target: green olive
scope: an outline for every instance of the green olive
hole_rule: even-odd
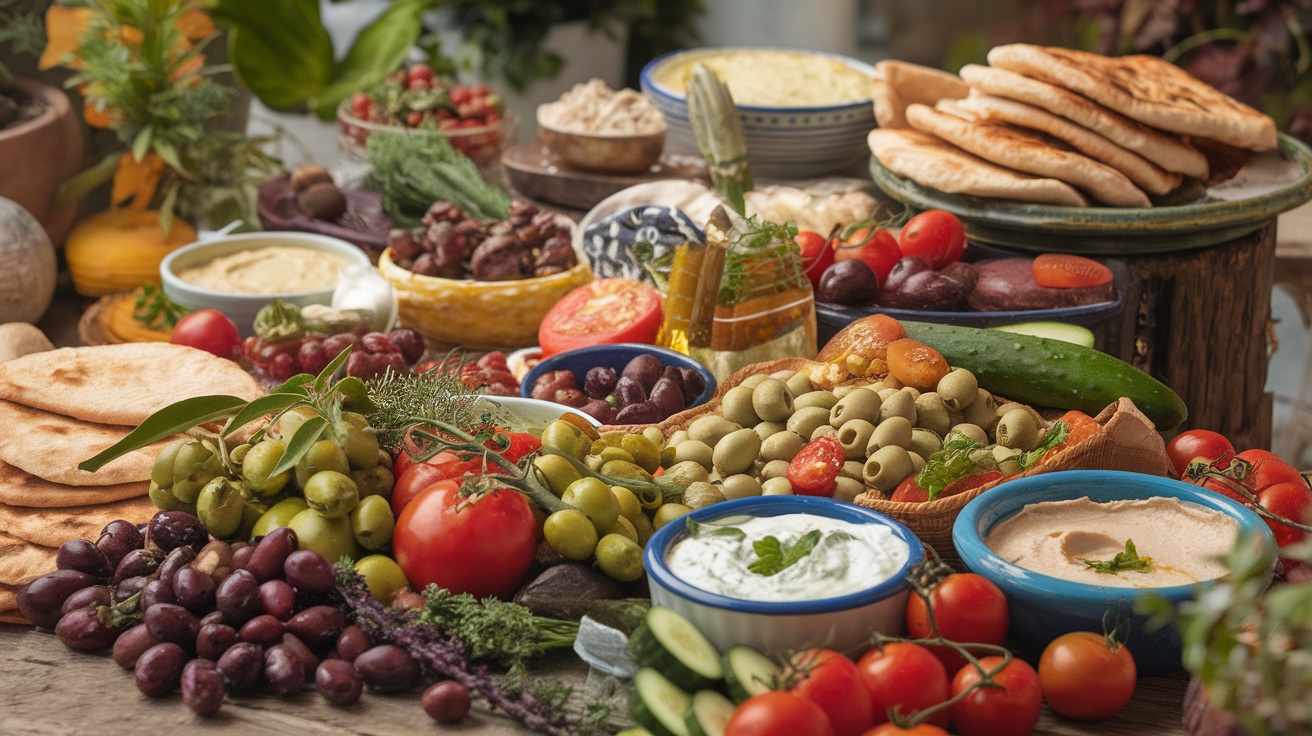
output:
[[[751,427],[763,419],[756,414],[753,402],[753,390],[741,385],[730,389],[723,395],[720,411],[725,419],[743,427]]]
[[[981,445],[989,445],[989,439],[987,434],[982,428],[977,425],[966,423],[962,423],[952,426],[949,432],[957,432],[967,437],[974,442]]]
[[[599,530],[599,534],[603,536],[610,534],[618,534],[627,538],[636,543],[640,544],[638,534],[635,525],[628,519],[621,515],[617,517],[615,523],[610,527],[604,530]]]
[[[839,472],[840,477],[846,477],[863,482],[864,461],[864,457],[859,460],[846,460]]]
[[[942,449],[943,441],[940,436],[933,432],[922,428],[912,430],[910,440],[905,446],[908,451],[913,452],[927,459]]]
[[[879,421],[882,401],[876,392],[866,388],[857,388],[849,392],[834,405],[830,412],[829,423],[832,427],[837,428],[854,419],[863,420],[873,425]]]
[[[655,529],[651,520],[645,513],[629,520],[631,521],[638,536],[638,543],[645,546],[647,542],[654,533]]]
[[[885,492],[891,492],[907,477],[912,474],[913,466],[907,450],[896,446],[882,447],[871,455],[864,467],[864,480],[866,485]]]
[[[581,477],[580,473],[566,458],[556,455],[540,455],[534,459],[533,463],[543,481],[551,492],[558,497],[562,495],[569,484]]]
[[[594,472],[600,472],[602,467],[606,461],[598,455],[588,455],[584,458],[584,462],[587,467]]]
[[[612,430],[599,434],[597,439],[593,441],[591,452],[595,454],[600,452],[603,447],[620,447],[623,438],[629,433],[619,430]]]
[[[837,438],[838,430],[828,424],[822,424],[814,429],[809,438],[812,441],[821,437],[826,437]]]
[[[779,460],[788,461],[793,459],[807,442],[801,435],[791,431],[784,431],[771,436],[762,443],[760,451],[760,457],[767,461]]]
[[[977,389],[975,400],[965,408],[963,422],[974,424],[991,433],[996,425],[998,418],[996,399],[986,389]]]
[[[637,517],[643,515],[642,505],[636,494],[630,490],[621,486],[611,486],[610,491],[615,497],[618,504],[620,516],[631,521]]]
[[[978,381],[972,372],[962,368],[952,370],[941,378],[937,384],[936,391],[943,399],[944,404],[949,410],[956,411],[964,410],[977,399]]]
[[[359,548],[352,531],[349,519],[345,516],[333,518],[326,517],[311,508],[294,515],[287,526],[295,531],[300,549],[310,549],[318,552],[334,563],[342,557],[359,558]]]
[[[886,386],[875,391],[880,395],[881,401],[886,401],[901,389],[892,387]]]
[[[855,385],[847,384],[836,386],[831,390],[833,394],[837,400],[840,400],[853,390],[860,387]]]
[[[611,460],[605,462],[598,471],[602,474],[619,478],[642,480],[650,480],[652,475],[634,463],[621,460]]]
[[[678,444],[688,439],[688,435],[687,431],[682,429],[674,431],[666,440],[665,438],[663,447],[667,448]]]
[[[364,557],[357,561],[353,568],[364,580],[366,586],[372,595],[385,606],[391,606],[398,592],[408,587],[410,583],[397,562],[389,556],[381,554],[372,554]]]
[[[271,476],[270,473],[283,458],[287,444],[281,439],[267,438],[252,447],[243,460],[241,467],[242,479],[248,489],[261,496],[274,496],[283,489],[292,477],[292,471],[288,469]]]
[[[155,459],[151,473],[151,482],[164,489],[168,489],[173,483],[175,461],[180,448],[187,444],[189,440],[179,439],[166,446]]]
[[[915,387],[911,386],[903,386],[900,391],[908,394],[912,397],[913,401],[918,398],[923,392],[919,389]]]
[[[763,481],[778,477],[785,477],[790,462],[786,460],[771,460],[764,465],[759,474],[760,479]]]
[[[351,471],[349,475],[356,484],[361,498],[372,496],[379,496],[389,500],[395,482],[395,478],[390,469],[380,465],[366,469],[356,469]]]
[[[867,420],[858,418],[847,421],[838,428],[837,438],[844,451],[845,460],[854,460],[867,457],[867,447],[875,430],[875,426]]]
[[[379,445],[376,430],[365,423],[362,427],[351,421],[346,421],[342,446],[347,457],[350,467],[354,469],[368,469],[377,465]],[[364,422],[364,418],[359,415],[348,412],[345,416],[353,416],[360,417],[359,421]]]
[[[682,503],[695,510],[724,501],[726,497],[720,489],[708,482],[696,482],[689,485],[683,494]]]
[[[926,466],[926,460],[920,455],[915,452],[909,452],[908,453],[912,461],[913,475],[917,474]]]
[[[762,495],[768,496],[777,495],[793,495],[793,490],[790,481],[785,477],[777,477],[768,479],[762,483]]]
[[[811,407],[817,407],[829,411],[833,406],[837,404],[838,399],[832,392],[820,390],[817,390],[799,395],[794,399],[794,411]]]
[[[707,469],[712,468],[713,458],[713,448],[700,440],[689,439],[680,443],[675,447],[674,460],[677,465],[686,462],[694,462]]]
[[[606,483],[597,478],[587,477],[571,483],[561,497],[564,502],[582,511],[598,529],[609,528],[620,513],[619,502]]]
[[[543,446],[554,448],[577,459],[582,460],[592,445],[592,441],[577,427],[570,423],[563,420],[554,420],[544,430],[541,438]]]
[[[742,429],[725,436],[713,449],[713,466],[723,475],[737,474],[747,470],[758,456],[762,445],[760,438],[753,429]]]
[[[763,443],[770,437],[781,432],[786,431],[786,426],[783,422],[771,421],[761,421],[753,427]]]
[[[665,503],[657,509],[652,518],[652,522],[656,530],[658,530],[667,523],[672,521],[691,512],[693,509],[684,504],[676,503]]]
[[[622,535],[611,533],[601,538],[596,545],[595,554],[598,567],[608,576],[620,582],[629,582],[639,579],[644,573],[642,562],[642,547],[632,540]]]
[[[947,408],[942,399],[936,392],[925,392],[915,399],[916,413],[916,425],[922,428],[931,430],[940,435],[945,435],[952,425]]]
[[[576,509],[567,509],[554,512],[547,517],[543,524],[543,534],[549,546],[564,558],[576,561],[583,561],[592,557],[599,538],[595,525],[583,512]]]
[[[793,413],[793,396],[786,383],[780,379],[771,377],[763,381],[752,390],[752,406],[755,413],[761,420],[780,422],[786,421]]]
[[[895,416],[904,417],[914,425],[916,420],[915,396],[905,389],[901,389],[883,400],[879,414],[879,423]],[[918,396],[918,392],[914,395]]]
[[[621,448],[631,454],[631,461],[649,473],[655,472],[660,466],[660,457],[661,449],[659,444],[653,442],[643,434],[626,434],[621,441]]]
[[[665,437],[662,431],[658,427],[652,426],[647,426],[642,431],[642,436],[655,446],[658,450],[664,446],[665,441]]]
[[[319,440],[312,445],[307,452],[295,465],[295,476],[298,487],[304,489],[310,478],[320,471],[329,470],[337,472],[344,476],[349,476],[350,466],[345,453],[341,446],[331,440]]]
[[[621,460],[632,463],[634,462],[634,456],[629,452],[621,447],[609,446],[605,446],[596,450],[594,454],[601,458],[603,463],[612,460]]]
[[[691,483],[701,481],[707,481],[709,477],[707,467],[695,461],[682,461],[667,468],[663,477],[672,479],[686,486]]]
[[[1023,471],[1020,461],[1021,450],[1005,447],[1001,445],[993,445],[992,452],[999,471],[1005,476],[1015,475]]]
[[[867,489],[863,481],[854,479],[840,475],[836,480],[836,486],[832,497],[838,500],[854,502],[857,496],[866,491]]]
[[[222,462],[216,454],[204,443],[198,440],[191,440],[178,449],[175,455],[171,491],[184,504],[195,504],[201,490],[209,481],[225,472]]]
[[[867,446],[867,456],[881,447],[888,446],[896,446],[907,447],[911,441],[913,433],[912,423],[905,417],[895,416],[881,421],[875,427]]]
[[[208,482],[201,491],[196,502],[197,516],[210,534],[217,538],[228,538],[234,535],[241,525],[244,499],[241,485],[225,477],[219,476]]]
[[[738,385],[752,390],[763,381],[770,377],[768,374],[754,374],[747,377],[738,384]]]
[[[998,444],[1008,447],[1026,451],[1032,449],[1040,439],[1040,431],[1037,421],[1033,415],[1024,409],[1017,408],[1011,410],[1000,416],[995,432]]]
[[[790,377],[784,379],[792,396],[797,397],[801,396],[807,393],[812,392],[813,386],[808,376],[804,372],[797,371]]]
[[[730,500],[734,499],[761,495],[761,483],[754,477],[744,474],[736,474],[723,479],[720,490],[724,498]]]
[[[354,481],[347,474],[332,470],[321,470],[310,477],[304,487],[304,496],[309,507],[324,516],[330,518],[345,517],[360,501],[359,491]]]
[[[319,416],[315,410],[307,406],[300,406],[283,413],[269,430],[268,434],[277,439],[282,439],[289,442],[294,436],[296,432],[307,420]]]
[[[276,528],[289,526],[291,519],[301,512],[308,509],[308,505],[302,497],[290,497],[275,504],[266,511],[255,524],[251,531],[251,537],[263,537]]]
[[[392,539],[395,522],[395,517],[387,500],[381,496],[374,495],[363,497],[350,513],[351,528],[358,544],[366,550],[374,551],[382,549],[388,545]]]
[[[736,424],[722,416],[713,414],[707,414],[693,421],[687,431],[689,439],[700,441],[712,447],[721,439],[731,432],[742,429],[743,425]]]
[[[817,427],[829,424],[831,410],[817,406],[797,409],[787,422],[787,428],[802,437],[809,438]]]
[[[195,504],[184,503],[169,489],[160,487],[153,479],[148,486],[148,496],[157,509],[169,511],[183,511],[194,512]]]
[[[243,502],[241,523],[236,534],[237,539],[242,540],[253,538],[252,531],[259,520],[270,508],[259,500],[246,497]]]

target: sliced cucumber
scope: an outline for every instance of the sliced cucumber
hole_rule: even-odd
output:
[[[657,736],[691,736],[684,719],[693,702],[692,697],[655,669],[644,667],[636,673],[630,689],[630,711],[636,721]]]
[[[729,695],[735,703],[740,703],[753,696],[768,692],[779,671],[779,666],[759,651],[749,646],[737,645],[728,651],[723,660],[723,669]]]
[[[1095,343],[1095,334],[1087,328],[1079,325],[1053,321],[1033,321],[993,327],[996,330],[1058,340],[1079,345],[1088,348],[1093,348]]]
[[[724,736],[726,726],[734,712],[735,704],[720,693],[713,690],[700,690],[693,695],[691,705],[686,714],[685,720],[690,736]]]
[[[677,685],[689,691],[693,691],[712,686],[724,676],[719,653],[706,637],[686,618],[668,607],[654,606],[645,614],[643,622],[631,638],[630,651],[637,664],[655,668]]]

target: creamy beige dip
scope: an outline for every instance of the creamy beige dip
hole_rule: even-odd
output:
[[[1105,586],[1142,588],[1186,585],[1223,576],[1228,570],[1216,559],[1232,550],[1240,526],[1235,520],[1219,512],[1167,497],[1097,503],[1086,498],[1026,505],[1019,514],[994,526],[985,539],[985,545],[1002,558],[1028,570],[1074,582]],[[1147,571],[1097,572],[1082,560],[1109,561],[1125,549],[1126,540],[1133,540],[1140,558],[1152,558]]]
[[[676,92],[682,92],[690,81],[696,64],[705,64],[728,86],[736,105],[775,107],[808,107],[838,105],[869,100],[872,95],[872,81],[866,74],[836,58],[796,51],[765,49],[754,49],[690,55],[668,62],[653,70],[653,81]]]
[[[180,280],[205,289],[235,294],[274,295],[330,290],[336,285],[339,272],[351,264],[343,257],[315,249],[285,246],[270,246],[242,251],[215,258],[203,264],[183,269],[176,274]]]

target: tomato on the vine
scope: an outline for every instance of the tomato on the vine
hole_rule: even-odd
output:
[[[938,270],[961,259],[964,252],[966,238],[963,225],[954,214],[941,210],[928,210],[915,216],[902,228],[898,242],[901,255],[919,258],[930,264],[931,268]]]
[[[905,729],[890,723],[885,723],[878,725],[861,736],[949,736],[949,732],[938,726],[930,723],[920,723]]]
[[[1307,486],[1300,472],[1295,468],[1276,457],[1269,457],[1257,454],[1250,450],[1236,456],[1253,464],[1252,468],[1245,479],[1244,484],[1257,493],[1269,487],[1280,483],[1291,482],[1297,482]]]
[[[845,454],[842,446],[834,437],[819,437],[805,445],[789,463],[786,474],[795,494],[814,496],[832,496],[837,485],[836,481],[845,461]]]
[[[1043,697],[1054,711],[1069,718],[1084,720],[1108,718],[1121,711],[1133,695],[1137,680],[1137,669],[1132,655],[1124,646],[1109,642],[1106,636],[1086,631],[1076,631],[1057,637],[1044,650],[1039,661],[1038,672]]]
[[[1196,429],[1183,432],[1170,440],[1166,448],[1169,459],[1177,476],[1182,478],[1190,463],[1196,458],[1202,458],[1210,462],[1235,455],[1235,449],[1229,440],[1220,434],[1209,430]]]
[[[1033,667],[1020,659],[1013,659],[992,678],[1000,687],[978,687],[949,708],[952,726],[960,736],[1023,736],[1033,730],[1040,716],[1042,700],[1039,678]],[[951,693],[954,697],[982,679],[980,672],[974,665],[965,665],[953,677]],[[988,656],[979,659],[979,665],[989,672],[1003,662],[1003,656]]]
[[[951,641],[964,643],[1001,644],[1010,622],[1007,600],[1001,590],[988,579],[973,573],[955,573],[947,576],[934,588],[929,597],[934,619],[939,635]],[[914,593],[908,597],[906,609],[906,627],[911,638],[927,638],[933,636],[930,625],[929,613],[921,596]],[[929,648],[943,663],[947,672],[956,672],[965,662],[965,658],[949,647],[936,646]]]
[[[540,449],[542,444],[539,438],[530,433],[524,432],[504,432],[509,442],[508,447],[504,450],[497,450],[494,440],[489,440],[486,444],[489,449],[496,451],[502,456],[511,462],[516,463],[526,456]]]
[[[454,453],[443,452],[431,459],[439,462],[412,463],[395,481],[390,499],[393,514],[398,517],[407,505],[424,490],[440,482],[451,481],[458,484],[462,476],[470,472],[477,472],[481,465],[481,460],[471,461],[460,460]]]
[[[870,696],[874,722],[878,724],[888,721],[890,709],[895,709],[899,715],[906,716],[947,700],[949,696],[949,678],[944,666],[934,654],[925,647],[909,642],[893,642],[870,650],[857,661],[857,668]],[[930,718],[929,723],[943,727],[948,726],[948,712],[944,709]]]
[[[237,324],[225,314],[215,309],[202,309],[186,315],[179,320],[171,332],[170,339],[171,343],[200,349],[219,357],[236,360],[241,353],[242,341]]]
[[[874,226],[858,226],[842,240],[835,252],[835,261],[858,259],[867,263],[876,276],[878,282],[881,286],[887,279],[889,274],[902,255],[896,238],[887,230]]]
[[[818,289],[821,276],[827,268],[835,262],[835,242],[814,231],[800,231],[795,239],[801,251],[803,269],[811,283],[813,289]]]
[[[873,725],[870,695],[854,662],[841,654],[831,649],[813,649],[797,653],[790,660],[785,676],[797,677],[790,691],[815,703],[824,711],[837,736],[859,736]]]
[[[738,705],[725,728],[725,736],[835,736],[835,731],[824,711],[812,701],[790,692],[772,691],[752,697]]]
[[[1312,521],[1312,515],[1308,512],[1312,504],[1312,493],[1307,484],[1300,479],[1299,481],[1287,481],[1270,485],[1257,493],[1258,502],[1263,508],[1272,513],[1295,522],[1306,524]],[[1274,535],[1277,546],[1282,548],[1302,541],[1307,536],[1305,531],[1289,526],[1274,519],[1263,517]]]
[[[1039,286],[1055,288],[1075,288],[1096,286],[1109,283],[1113,280],[1113,274],[1110,268],[1095,260],[1080,256],[1065,254],[1045,253],[1036,257],[1032,264],[1032,276]]]

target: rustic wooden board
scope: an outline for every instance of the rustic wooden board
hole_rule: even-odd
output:
[[[507,179],[516,192],[538,201],[575,209],[588,210],[610,195],[634,185],[664,179],[685,179],[710,184],[705,162],[700,157],[685,155],[667,155],[645,172],[634,174],[612,174],[582,171],[570,168],[559,162],[541,143],[535,141],[510,148],[503,154],[502,163]]]

